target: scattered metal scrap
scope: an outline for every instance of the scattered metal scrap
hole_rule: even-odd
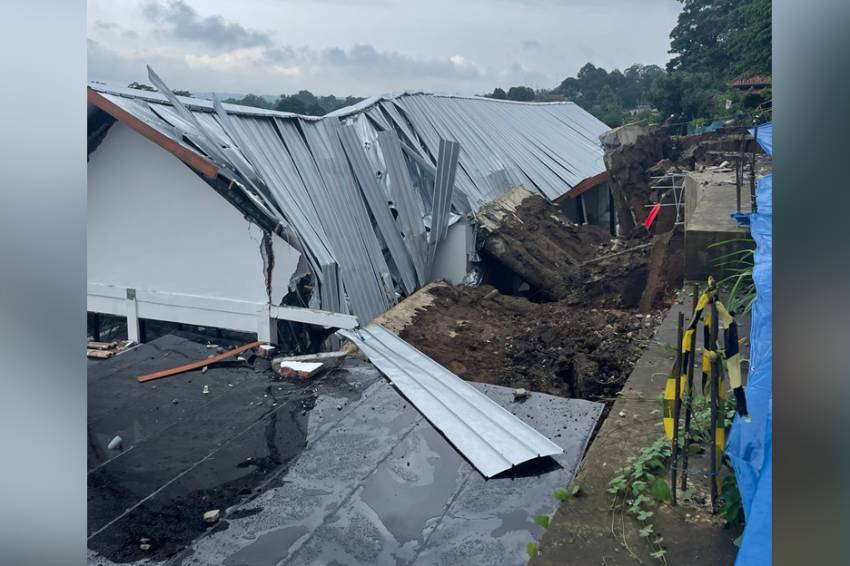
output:
[[[535,458],[562,454],[562,448],[507,411],[481,392],[379,325],[371,325],[366,328],[354,331],[338,331],[341,335],[351,340],[388,379],[410,400],[429,422],[445,436],[485,477],[489,478]]]

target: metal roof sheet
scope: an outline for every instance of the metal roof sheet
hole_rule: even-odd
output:
[[[371,325],[365,328],[351,331],[338,331],[341,335],[351,340],[424,416],[436,428],[486,477],[492,477],[522,463],[540,457],[559,454],[564,451],[556,444],[516,417],[475,388],[380,325]]]
[[[320,118],[175,96],[151,70],[151,79],[161,92],[112,88],[92,82],[88,87],[139,120],[214,164],[231,183],[231,189],[241,192],[283,227],[284,236],[303,254],[315,276],[323,309],[350,313],[369,321],[397,302],[398,294],[407,294],[427,282],[434,244],[444,233],[453,211],[463,214],[473,212],[519,185],[552,201],[583,180],[605,171],[598,136],[608,127],[575,104],[567,102],[527,103],[472,97],[405,92],[375,97]],[[439,167],[441,147],[448,141],[454,149],[446,171]],[[429,239],[425,228],[434,230]]]

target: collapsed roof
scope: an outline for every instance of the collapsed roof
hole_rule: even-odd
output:
[[[152,70],[149,75],[159,92],[109,88],[95,82],[89,85],[88,102],[151,139],[181,159],[252,221],[280,235],[302,253],[320,289],[310,306],[355,314],[364,323],[390,308],[400,294],[408,295],[429,280],[437,243],[445,236],[451,213],[470,214],[519,185],[552,201],[582,182],[605,171],[598,136],[609,128],[583,109],[571,102],[529,103],[408,92],[372,98],[322,117],[306,116],[175,96]]]

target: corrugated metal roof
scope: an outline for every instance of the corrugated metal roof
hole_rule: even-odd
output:
[[[424,416],[436,428],[486,477],[492,477],[522,463],[539,457],[559,454],[564,451],[556,444],[500,406],[478,390],[414,348],[406,342],[379,325],[371,325],[362,329],[338,333],[351,340]]]
[[[370,99],[320,118],[174,96],[152,71],[150,77],[160,92],[109,88],[92,82],[90,89],[157,131],[209,160],[262,210],[278,220],[288,241],[302,252],[317,280],[322,309],[351,313],[368,322],[394,304],[400,294],[408,294],[428,281],[434,243],[443,235],[452,209],[461,214],[473,212],[519,184],[549,199],[555,199],[586,178],[604,171],[598,136],[608,128],[574,103],[524,103],[481,98],[404,92]],[[438,169],[441,145],[450,140],[453,151],[448,170]],[[431,243],[425,231],[431,220],[436,221]]]

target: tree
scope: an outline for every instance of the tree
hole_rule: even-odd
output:
[[[224,100],[224,102],[267,109],[271,109],[272,106],[264,97],[253,94],[249,94],[240,99],[231,98]]]
[[[191,97],[192,97],[192,93],[190,91],[184,90],[173,90],[173,93],[178,96]]]
[[[737,15],[737,5],[740,0],[679,0],[684,6],[678,17],[677,24],[670,33],[671,45],[670,53],[674,55],[666,66],[668,71],[708,72],[720,76],[725,76],[731,60],[727,46]]]
[[[650,99],[653,105],[659,109],[662,117],[668,117],[672,115],[677,122],[683,122],[692,120],[696,118],[710,118],[718,115],[715,101],[720,98],[717,82],[707,73],[692,73],[680,71],[665,74],[658,77],[653,84],[650,94]]]
[[[597,103],[589,110],[593,115],[611,127],[616,127],[622,125],[625,120],[625,112],[616,93],[610,85],[605,84],[600,91],[597,99]]]
[[[535,96],[534,90],[529,87],[523,86],[513,86],[507,92],[507,99],[517,101],[533,101]]]
[[[772,36],[771,20],[772,12],[771,0],[752,0],[742,4],[738,9],[738,27],[730,33],[729,48],[736,55],[730,69],[732,74],[752,76],[759,75],[770,75],[772,70],[772,54],[771,50]]]
[[[740,74],[769,74],[771,70],[771,0],[679,0],[684,6],[670,35],[671,45],[670,53],[674,54],[667,66],[668,71],[708,72],[719,78],[729,79]]]
[[[501,88],[495,88],[492,93],[484,95],[490,98],[503,100],[507,99],[507,93]]]

